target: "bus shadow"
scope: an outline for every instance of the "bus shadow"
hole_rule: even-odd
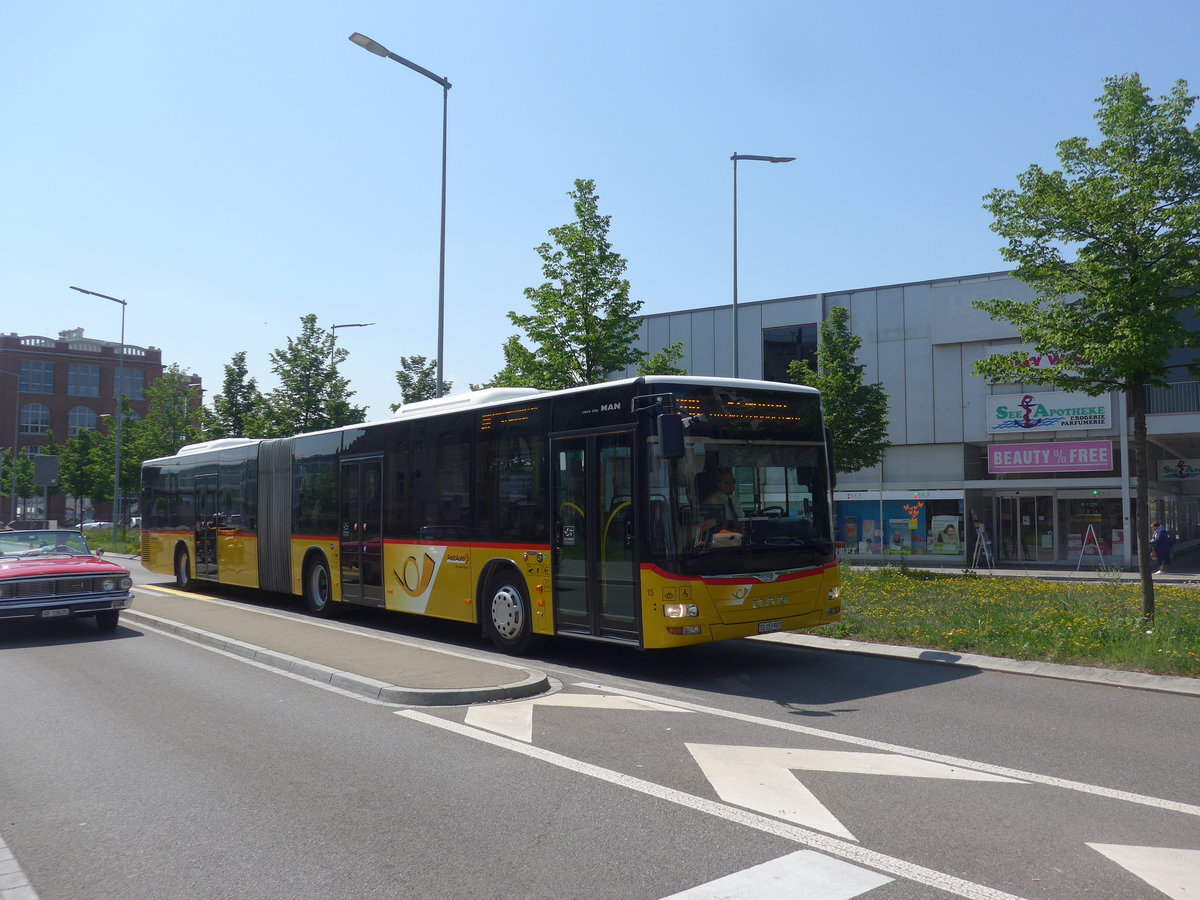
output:
[[[828,717],[855,711],[841,706],[859,700],[949,683],[980,674],[979,668],[939,665],[904,659],[891,659],[746,640],[734,640],[667,651],[642,652],[601,645],[559,642],[541,658],[546,664],[588,669],[610,677],[627,678],[726,697],[731,696],[768,701],[803,717]]]

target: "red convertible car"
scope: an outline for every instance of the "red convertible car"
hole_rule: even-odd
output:
[[[8,618],[50,619],[60,617],[93,616],[100,631],[108,632],[117,629],[120,610],[129,607],[132,602],[130,571],[92,554],[81,532],[66,530],[31,530],[27,531],[0,531],[0,620]]]

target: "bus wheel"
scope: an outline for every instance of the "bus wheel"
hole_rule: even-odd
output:
[[[313,615],[325,618],[332,616],[334,612],[334,605],[331,598],[331,578],[328,564],[322,556],[309,563],[304,580],[304,596],[307,607]]]
[[[176,587],[182,590],[190,589],[192,582],[189,554],[186,548],[181,548],[176,552],[175,561],[175,579]]]
[[[533,642],[531,608],[525,589],[514,571],[506,570],[493,577],[485,596],[486,604],[485,614],[488,635],[493,644],[501,651],[512,654],[522,654],[529,650]]]

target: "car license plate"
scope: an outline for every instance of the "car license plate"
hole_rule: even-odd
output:
[[[46,618],[53,617],[66,616],[70,614],[70,609],[64,608],[58,609],[46,609],[41,612],[41,617]]]
[[[758,625],[758,633],[768,633],[782,631],[782,624],[781,620],[775,620],[773,621],[763,622]]]

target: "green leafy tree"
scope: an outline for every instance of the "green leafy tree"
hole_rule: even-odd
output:
[[[1154,592],[1147,546],[1149,470],[1146,431],[1147,389],[1168,384],[1173,350],[1200,348],[1200,334],[1190,325],[1200,278],[1200,126],[1187,127],[1195,100],[1182,80],[1176,82],[1170,94],[1154,102],[1136,73],[1107,78],[1096,115],[1102,140],[1093,145],[1083,136],[1066,139],[1057,145],[1061,170],[1047,172],[1035,164],[1018,177],[1018,189],[995,189],[985,196],[985,206],[995,218],[991,228],[1008,241],[1001,251],[1005,259],[1018,265],[1013,274],[1038,292],[1034,301],[995,299],[974,304],[994,317],[1009,322],[1038,355],[1061,357],[1059,363],[1036,370],[1036,383],[1095,396],[1114,391],[1125,394],[1134,421],[1133,438],[1137,486],[1135,544],[1139,549],[1144,617],[1154,617]],[[1026,382],[1025,352],[991,356],[975,364],[975,371],[995,383]]]
[[[172,364],[144,391],[149,402],[145,418],[134,422],[127,422],[123,445],[123,469],[126,454],[139,467],[144,460],[174,455],[181,447],[206,439],[203,429],[203,412],[199,403],[200,389],[192,384],[192,377],[177,364]]]
[[[9,513],[14,491],[14,471],[15,473],[15,491],[18,505],[26,498],[33,495],[36,489],[34,482],[34,468],[32,460],[24,453],[17,454],[15,468],[13,462],[13,452],[11,449],[4,451],[3,494],[10,501],[6,505],[5,514]]]
[[[84,428],[66,440],[59,453],[60,467],[60,485],[68,495],[75,498],[77,520],[81,520],[83,510],[78,507],[84,497],[94,500],[97,496],[111,489],[111,457],[107,473],[98,475],[93,458],[93,446],[97,440],[97,432]],[[107,482],[107,487],[96,483],[101,478]]]
[[[513,324],[524,331],[531,346],[523,344],[519,336],[510,337],[504,348],[506,365],[489,384],[499,386],[526,386],[554,389],[602,382],[609,374],[643,361],[644,353],[633,346],[638,327],[636,316],[643,304],[630,299],[630,283],[622,277],[628,264],[608,243],[609,216],[600,215],[594,181],[579,179],[568,196],[573,200],[576,220],[548,231],[553,241],[538,246],[545,283],[524,291],[534,310],[530,315],[508,314]]]
[[[682,358],[684,353],[684,343],[679,342],[663,349],[643,360],[637,367],[638,375],[687,375],[687,370],[676,365]]]
[[[863,340],[850,331],[848,311],[842,307],[833,307],[818,329],[817,367],[815,372],[807,360],[795,360],[788,365],[788,373],[793,382],[820,390],[825,423],[832,431],[837,471],[849,474],[880,463],[890,443],[888,439],[888,397],[881,383],[864,383],[865,366],[857,362],[857,353]]]
[[[396,380],[401,390],[401,402],[389,406],[393,412],[405,404],[431,399],[436,396],[437,374],[437,359],[427,360],[425,356],[400,357],[401,368],[395,372]],[[448,394],[452,388],[453,381],[442,380],[442,395]]]
[[[224,369],[224,378],[221,391],[212,397],[212,413],[208,426],[209,435],[214,438],[231,437],[246,437],[248,424],[253,420],[255,412],[262,400],[256,379],[249,377],[246,362],[247,351],[237,351]]]
[[[298,338],[287,338],[287,347],[271,352],[272,370],[279,379],[279,386],[264,396],[247,427],[247,437],[278,437],[360,423],[365,419],[365,408],[352,405],[349,400],[354,394],[347,379],[340,375],[338,367],[348,356],[348,351],[336,346],[333,335],[318,326],[316,314],[301,316],[302,330]]]

